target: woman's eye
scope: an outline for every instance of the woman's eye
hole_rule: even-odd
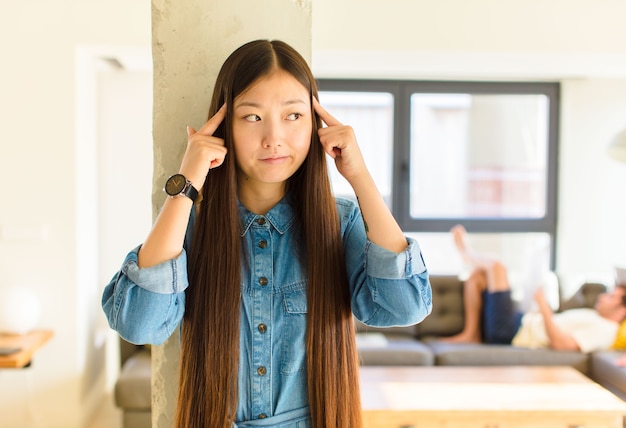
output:
[[[245,115],[244,119],[250,122],[254,122],[259,121],[262,119],[257,115],[255,114],[251,114],[246,116]]]
[[[293,121],[298,119],[303,115],[299,113],[293,113],[287,116],[287,120]]]

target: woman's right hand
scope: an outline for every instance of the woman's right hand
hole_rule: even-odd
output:
[[[226,106],[225,104],[197,131],[190,127],[187,128],[188,137],[187,146],[180,168],[179,172],[192,182],[200,193],[210,169],[220,166],[223,162],[227,153],[227,149],[224,145],[224,139],[212,136],[224,119],[226,114]]]

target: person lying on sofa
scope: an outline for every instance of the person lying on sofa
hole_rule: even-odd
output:
[[[507,344],[530,348],[549,348],[557,350],[573,350],[587,352],[603,349],[610,349],[615,340],[619,325],[626,317],[626,286],[620,284],[611,291],[600,295],[593,309],[586,308],[572,309],[559,313],[553,313],[541,288],[534,295],[539,311],[524,314],[516,310],[511,294],[506,267],[499,261],[473,252],[467,245],[467,235],[463,226],[457,225],[451,231],[456,247],[466,263],[472,267],[472,272],[464,284],[465,325],[459,334],[441,339],[448,342]]]

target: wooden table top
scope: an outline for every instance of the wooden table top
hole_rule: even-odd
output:
[[[22,368],[29,364],[35,352],[53,337],[53,332],[49,330],[36,330],[22,335],[12,334],[0,334],[0,348],[19,348],[19,351],[9,355],[0,355],[0,368]]]
[[[617,410],[626,414],[626,404],[621,400],[573,368],[558,366],[505,366],[473,367],[449,366],[422,366],[418,367],[364,367],[360,368],[362,404],[364,411],[392,410],[444,410],[451,411],[500,409],[508,411],[541,410]]]

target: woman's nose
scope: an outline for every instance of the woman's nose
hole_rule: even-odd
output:
[[[272,121],[267,123],[263,137],[262,143],[264,148],[271,148],[275,146],[280,146],[282,143],[282,132],[279,124]]]

